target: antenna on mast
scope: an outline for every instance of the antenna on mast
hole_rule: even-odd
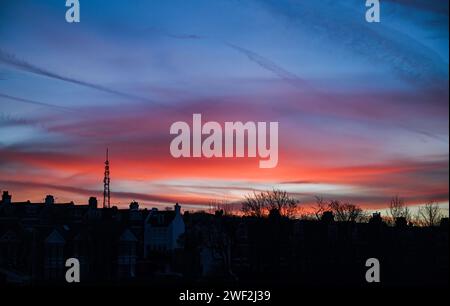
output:
[[[109,150],[107,147],[106,152],[106,156],[104,173],[104,177],[103,181],[104,185],[103,200],[103,208],[108,207],[106,208],[110,208],[110,181],[109,162]]]

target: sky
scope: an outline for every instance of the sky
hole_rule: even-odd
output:
[[[108,147],[110,154],[112,204],[123,208],[136,199],[143,207],[168,206],[178,202],[186,209],[203,209],[212,201],[236,202],[252,192],[277,188],[287,190],[304,205],[310,205],[315,196],[352,202],[367,209],[383,209],[396,194],[412,206],[433,200],[448,208],[449,185],[449,62],[448,1],[410,0],[382,0],[380,24],[365,22],[365,1],[225,0],[80,1],[80,23],[66,23],[64,1],[0,0],[0,190],[9,190],[15,201],[41,201],[49,193],[58,201],[85,204],[89,196],[102,198],[105,151]],[[191,122],[193,113],[201,113],[203,121],[254,121],[279,122],[279,163],[274,169],[260,169],[256,158],[172,158],[169,149],[173,135],[168,134],[171,124],[177,121]]]

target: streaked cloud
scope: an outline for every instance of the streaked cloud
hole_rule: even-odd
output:
[[[17,69],[50,78],[79,85],[111,94],[134,101],[145,101],[153,103],[153,102],[146,98],[138,97],[134,95],[122,92],[112,88],[71,77],[66,76],[46,69],[39,66],[17,58],[14,54],[8,53],[0,49],[0,63],[6,64],[11,66]]]

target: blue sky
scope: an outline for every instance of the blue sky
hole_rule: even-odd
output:
[[[448,203],[448,1],[381,1],[381,24],[366,23],[364,1],[231,0],[227,1],[81,1],[81,23],[66,24],[64,1],[49,1],[2,1],[0,7],[0,188],[9,189],[26,198],[43,197],[45,193],[56,193],[62,199],[83,200],[87,195],[101,190],[102,160],[105,147],[111,147],[113,180],[118,204],[127,203],[132,197],[145,202],[169,203],[180,198],[193,206],[217,197],[234,201],[251,190],[285,186],[307,203],[316,192],[331,197],[337,196],[372,207],[382,207],[389,197],[398,193],[414,204],[433,199]],[[168,132],[171,122],[190,119],[193,112],[202,112],[208,120],[222,121],[251,120],[280,121],[281,159],[278,169],[262,172],[251,159],[239,162],[219,160],[172,160],[168,151],[170,140]],[[179,186],[194,181],[196,186]],[[70,191],[67,186],[79,188]]]

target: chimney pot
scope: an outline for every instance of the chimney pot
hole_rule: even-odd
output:
[[[12,197],[9,193],[8,191],[3,191],[2,196],[2,201],[0,201],[4,204],[10,204],[11,202],[11,197]]]
[[[47,195],[45,199],[45,205],[53,205],[54,203],[54,199],[53,195]]]
[[[176,214],[180,214],[181,208],[181,207],[177,202],[175,206],[174,205],[175,211]]]
[[[130,210],[135,211],[139,210],[139,203],[136,201],[132,201],[129,206]]]
[[[92,208],[97,208],[98,202],[96,197],[90,197],[89,200],[89,207]]]

